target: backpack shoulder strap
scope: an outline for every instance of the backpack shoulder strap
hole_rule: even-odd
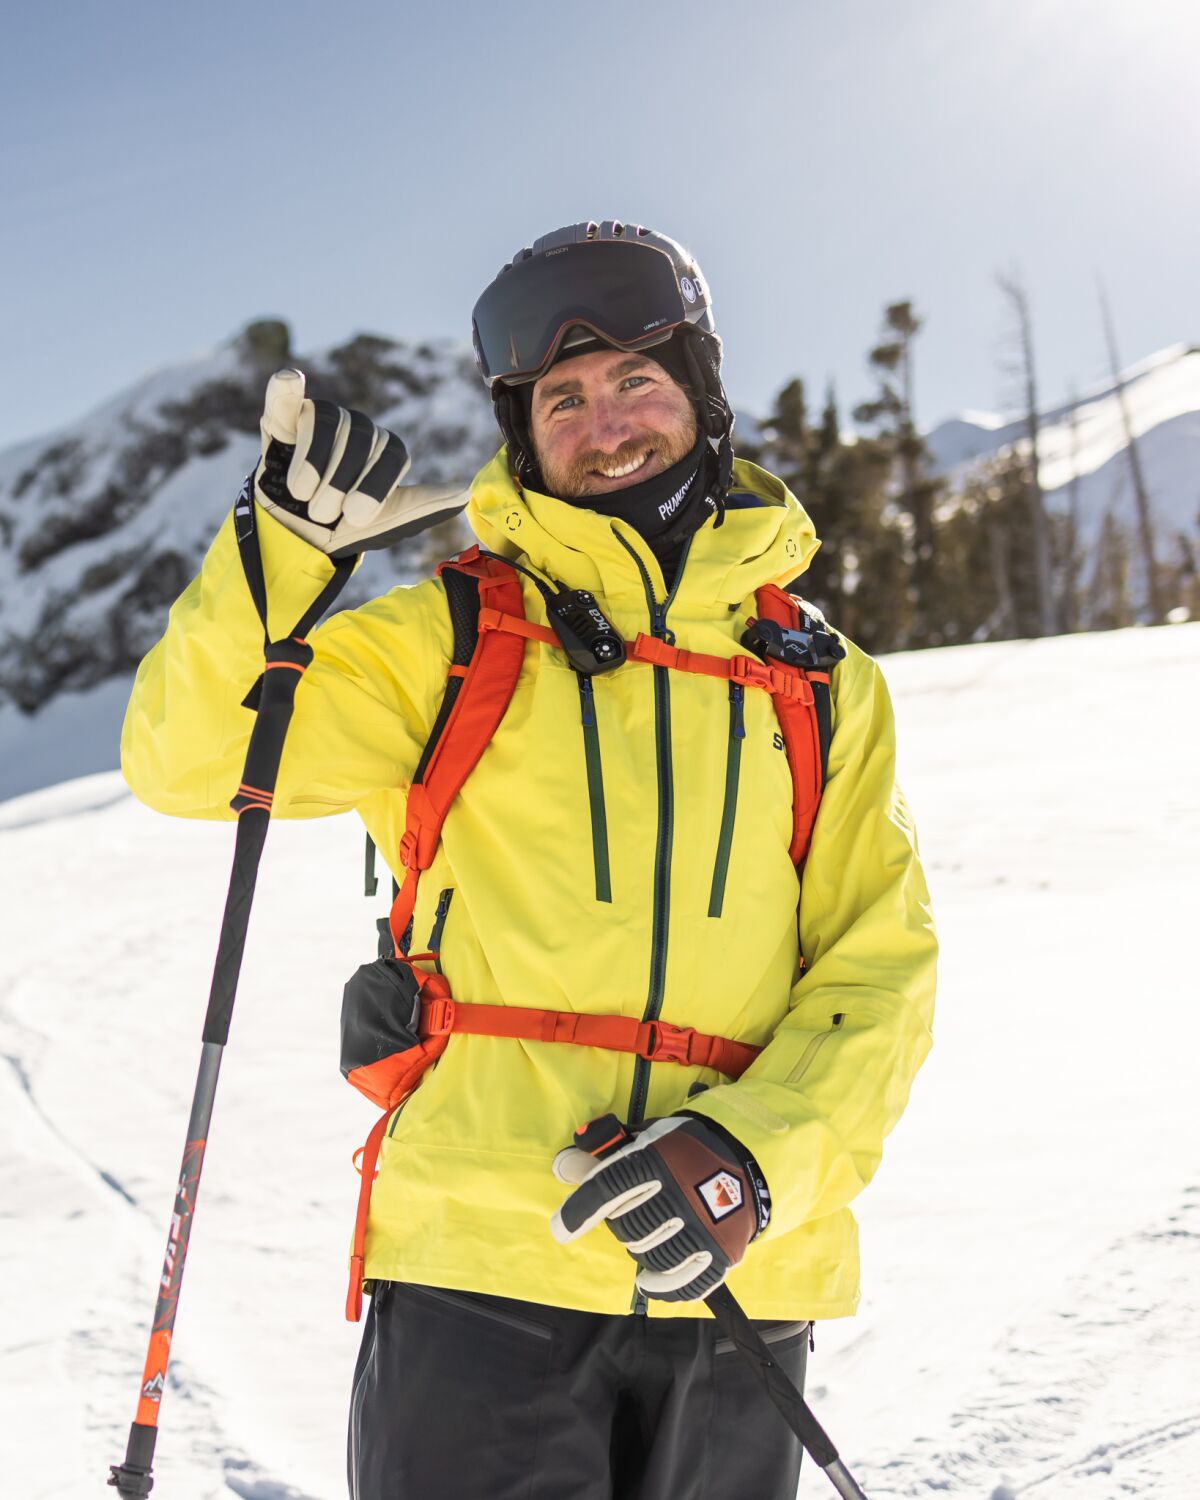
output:
[[[420,873],[432,863],[449,809],[490,742],[511,701],[521,669],[526,643],[520,636],[477,629],[481,607],[524,618],[523,596],[517,571],[504,561],[482,555],[477,545],[439,565],[437,571],[445,587],[454,633],[454,646],[442,702],[418,764],[408,796],[405,831],[398,851],[406,872],[388,921],[397,953],[403,952],[405,936],[415,905]]]
[[[810,638],[813,665],[809,668],[785,667],[804,676],[811,687],[811,699],[772,695],[793,780],[793,832],[790,854],[798,868],[807,855],[827,773],[832,727],[830,672],[844,650],[818,610],[772,584],[756,590],[756,606],[761,617]]]

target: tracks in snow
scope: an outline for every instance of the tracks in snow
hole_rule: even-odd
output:
[[[1126,1500],[1133,1495],[1200,1495],[1200,1409],[1195,1380],[1195,1355],[1200,1346],[1200,1314],[1194,1298],[1195,1263],[1200,1244],[1200,1187],[1183,1193],[1177,1209],[1154,1227],[1117,1239],[1066,1287],[1062,1306],[1018,1324],[993,1365],[951,1418],[951,1437],[927,1440],[876,1466],[863,1465],[861,1477],[873,1500],[897,1497],[963,1496],[986,1500],[1049,1500]],[[1176,1371],[1176,1400],[1163,1407],[1164,1367]]]

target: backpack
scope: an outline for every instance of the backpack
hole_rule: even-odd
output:
[[[361,1306],[367,1212],[380,1146],[389,1120],[444,1051],[453,1032],[594,1046],[636,1054],[647,1059],[710,1067],[731,1078],[739,1077],[761,1049],[660,1021],[465,1002],[453,997],[443,974],[416,968],[418,961],[438,961],[437,953],[410,954],[412,920],[421,873],[434,862],[445,816],[505,716],[530,642],[567,652],[574,663],[580,660],[578,636],[559,610],[547,610],[559,630],[527,620],[518,567],[474,545],[439,566],[453,625],[454,645],[442,702],[412,780],[399,856],[405,872],[387,919],[380,919],[380,956],[353,975],[342,998],[342,1075],[385,1112],[355,1157],[362,1178],[352,1251],[347,1317],[357,1322]],[[812,606],[771,584],[756,592],[757,619],[750,622],[741,642],[756,653],[723,657],[681,650],[659,633],[623,643],[622,659],[726,680],[736,713],[731,719],[731,773],[736,774],[742,696],[747,688],[771,693],[794,787],[791,858],[799,871],[806,859],[827,771],[831,735],[830,672],[846,649]],[[572,594],[570,619],[587,628],[590,596]],[[373,846],[368,835],[367,894],[374,894]],[[580,670],[586,729],[591,676]],[[593,617],[612,633],[602,614]]]

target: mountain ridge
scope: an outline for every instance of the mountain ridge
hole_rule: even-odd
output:
[[[339,344],[297,355],[283,320],[262,318],[213,348],[148,373],[74,422],[0,450],[0,798],[31,790],[54,779],[115,767],[121,708],[137,663],[161,633],[168,608],[192,577],[257,453],[262,392],[271,370],[292,362],[306,369],[310,389],[364,410],[402,435],[413,457],[410,482],[466,482],[496,451],[498,434],[468,346],[455,340],[407,341],[361,332]],[[1200,483],[1200,346],[1180,343],[1139,360],[1122,374],[1143,466],[1163,537],[1196,537]],[[1041,413],[1042,480],[1050,507],[1066,508],[1074,485],[1082,542],[1093,541],[1107,514],[1132,528],[1134,509],[1119,402],[1111,379],[1088,389],[1073,408],[1057,402]],[[926,439],[939,472],[956,484],[976,465],[1025,440],[1023,416],[965,411],[930,428]],[[352,607],[397,582],[409,582],[467,539],[462,523],[452,523],[421,546],[368,555],[343,598]],[[740,430],[754,432],[748,413]]]

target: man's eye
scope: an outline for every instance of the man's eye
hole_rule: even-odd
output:
[[[627,377],[624,383],[626,387],[648,383],[648,377],[640,375]]]
[[[552,407],[552,413],[570,409],[572,403],[576,403],[579,398],[575,396],[569,396],[562,399]]]

